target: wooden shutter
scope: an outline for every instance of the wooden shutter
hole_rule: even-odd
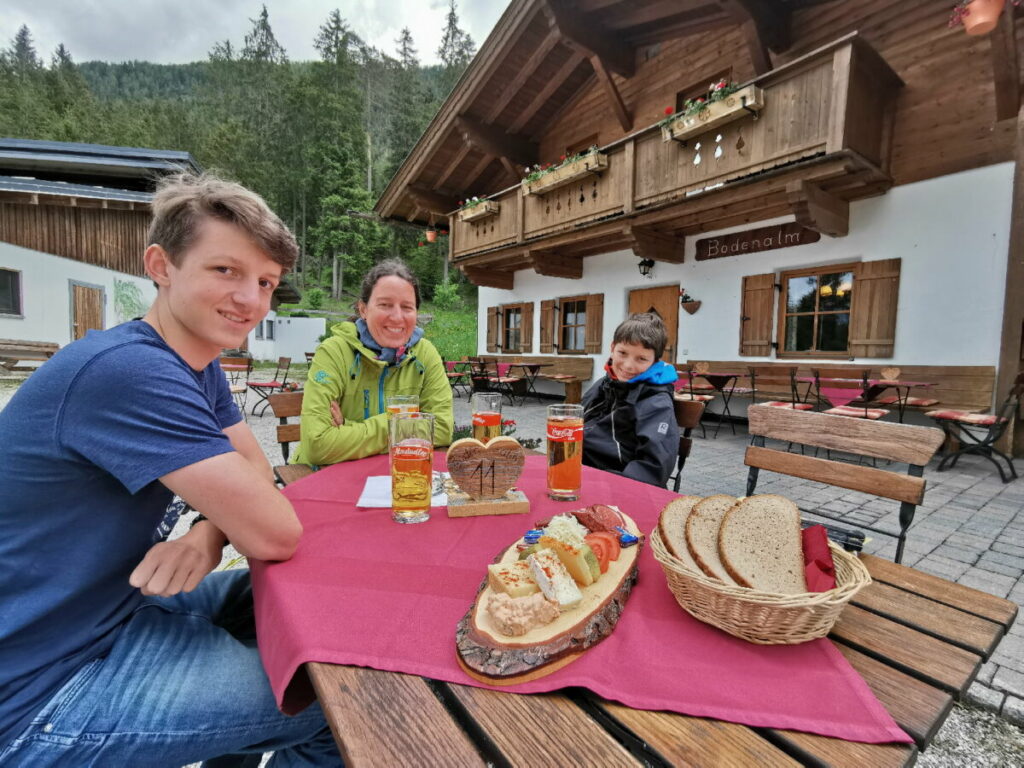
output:
[[[590,354],[600,354],[603,349],[602,333],[603,329],[603,294],[589,294],[586,301],[585,353]]]
[[[533,302],[525,302],[522,304],[521,325],[521,340],[520,351],[523,353],[532,353],[533,327]]]
[[[498,336],[499,328],[498,315],[500,307],[495,306],[487,307],[487,327],[486,346],[487,352],[493,353],[498,351]]]
[[[743,277],[741,307],[739,355],[744,356],[769,356],[771,352],[775,275],[769,272],[768,274],[748,276]]]
[[[542,300],[540,314],[540,333],[539,350],[540,354],[552,354],[554,345],[554,334],[555,300]]]
[[[858,263],[854,271],[853,294],[849,334],[850,354],[854,357],[883,358],[894,356],[896,319],[901,265],[901,258]]]

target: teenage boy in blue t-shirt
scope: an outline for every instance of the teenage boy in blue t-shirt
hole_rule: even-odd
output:
[[[675,368],[659,360],[667,343],[667,333],[661,318],[652,313],[632,314],[615,329],[610,357],[605,367],[606,376],[593,385],[583,397],[584,419],[583,463],[653,485],[665,486],[674,465],[679,445],[679,433],[672,400],[672,383],[678,378]]]
[[[163,180],[155,195],[144,265],[159,292],[145,318],[90,334],[57,353],[22,385],[0,416],[3,472],[0,476],[0,765],[182,765],[217,756],[240,765],[251,755],[273,750],[289,765],[341,765],[341,760],[317,705],[290,719],[279,713],[255,648],[248,570],[212,573],[227,539],[244,555],[269,560],[289,559],[297,545],[302,529],[288,500],[276,489],[268,460],[233,403],[217,359],[223,348],[239,347],[268,310],[272,293],[298,253],[294,237],[257,194],[211,176],[181,176]],[[182,505],[171,501],[176,493],[208,518],[174,541],[165,541]]]

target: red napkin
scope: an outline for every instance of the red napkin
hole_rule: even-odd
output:
[[[814,525],[802,530],[802,541],[805,569],[805,574],[808,591],[813,592],[822,592],[835,588],[836,584],[834,561],[829,547],[826,529],[820,525]]]

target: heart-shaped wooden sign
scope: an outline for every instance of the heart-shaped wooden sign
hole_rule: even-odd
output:
[[[456,440],[447,450],[447,467],[452,479],[461,491],[476,500],[495,499],[501,498],[514,487],[523,469],[525,458],[524,449],[513,437],[500,436],[489,440],[486,445],[478,440],[471,438]]]
[[[897,381],[901,373],[901,369],[897,367],[887,367],[880,370],[883,380],[888,381]]]

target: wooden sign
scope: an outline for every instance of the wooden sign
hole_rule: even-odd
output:
[[[806,228],[795,222],[760,228],[709,238],[703,238],[696,241],[696,257],[698,261],[789,247],[817,242],[821,237],[820,233]]]
[[[447,467],[452,480],[460,491],[448,494],[448,513],[450,517],[520,513],[529,512],[529,502],[521,491],[512,490],[522,473],[525,460],[524,448],[513,438],[502,436],[490,439],[486,445],[473,438],[458,439],[449,448],[447,454]]]

